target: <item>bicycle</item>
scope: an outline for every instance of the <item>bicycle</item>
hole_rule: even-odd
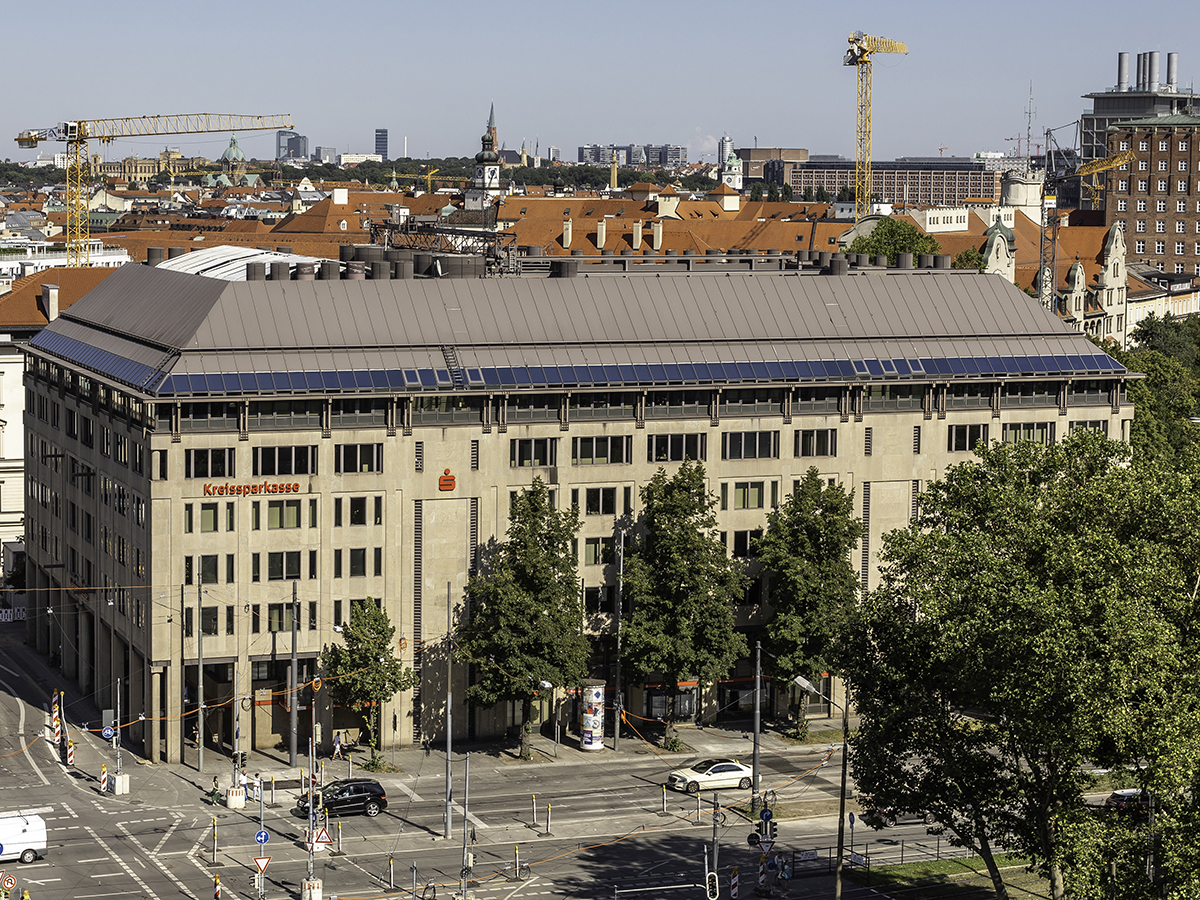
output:
[[[778,801],[777,793],[773,790],[768,790],[762,793],[762,803],[765,808],[774,808]]]
[[[435,900],[437,892],[436,884],[432,881],[428,881],[424,886],[421,893],[421,900]]]

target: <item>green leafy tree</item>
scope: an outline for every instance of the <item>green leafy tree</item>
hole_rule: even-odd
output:
[[[826,189],[822,186],[818,186],[815,193],[815,202],[825,204],[830,203],[830,197]]]
[[[582,629],[583,616],[574,543],[580,527],[578,507],[560,511],[552,505],[546,483],[536,477],[531,487],[517,494],[512,504],[506,540],[490,550],[484,569],[468,581],[468,610],[456,628],[456,639],[465,657],[476,662],[477,679],[467,692],[467,700],[487,708],[501,701],[518,701],[521,706],[521,755],[530,755],[528,730],[533,701],[545,682],[558,687],[576,687],[586,675],[590,648]]]
[[[759,202],[763,200],[763,188],[761,182],[757,182],[751,186],[750,200],[753,202]]]
[[[1144,373],[1146,378],[1128,381],[1129,398],[1136,410],[1130,429],[1130,441],[1136,458],[1146,460],[1175,460],[1200,443],[1200,430],[1190,419],[1195,413],[1200,395],[1200,383],[1180,361],[1155,350],[1121,351],[1114,347],[1105,347],[1106,351],[1132,371]]]
[[[373,762],[377,764],[382,722],[382,704],[396,693],[410,689],[418,683],[416,673],[395,657],[395,629],[385,611],[371,597],[363,601],[351,603],[349,623],[343,629],[343,643],[326,646],[321,655],[321,663],[333,702],[353,708],[374,720],[371,725]]]
[[[969,269],[982,270],[985,263],[985,259],[979,249],[974,247],[968,247],[957,254],[953,259],[952,264],[952,268],[961,269]]]
[[[765,628],[766,646],[774,658],[773,672],[787,682],[799,675],[810,678],[832,667],[836,641],[843,631],[858,591],[858,579],[850,560],[850,552],[860,538],[863,526],[853,515],[853,494],[840,485],[828,485],[813,466],[778,508],[769,513],[765,532],[757,544],[757,556],[769,585],[770,604],[774,613]]]
[[[882,217],[876,224],[870,234],[857,236],[847,250],[852,253],[865,253],[871,256],[878,255],[887,255],[889,266],[896,266],[898,254],[902,252],[917,254],[940,254],[940,245],[934,237],[925,233],[910,223],[891,217]]]
[[[813,190],[811,186],[807,186],[803,191],[802,198],[804,202],[813,202],[814,198],[814,194]]]
[[[793,201],[793,190],[790,184],[785,183],[782,187],[780,192],[781,200],[789,203]]]
[[[1051,897],[1109,895],[1093,891],[1128,826],[1095,818],[1084,807],[1083,794],[1095,783],[1088,766],[1121,766],[1136,760],[1136,778],[1165,799],[1162,823],[1167,840],[1160,862],[1182,867],[1195,862],[1196,741],[1182,737],[1195,727],[1195,582],[1200,550],[1191,536],[1200,521],[1195,476],[1130,464],[1127,446],[1081,430],[1055,446],[997,444],[976,451],[978,460],[952,467],[920,497],[920,512],[911,525],[883,537],[880,587],[866,596],[848,634],[843,664],[861,724],[851,743],[856,784],[871,804],[931,813],[953,842],[980,853],[999,898],[1008,896],[994,855],[998,845],[1028,856],[1050,883]],[[1121,871],[1115,897],[1149,896],[1144,876],[1149,834],[1139,833],[1141,862]],[[1163,873],[1195,889],[1195,868]]]
[[[642,511],[632,550],[625,558],[623,588],[633,613],[623,627],[623,658],[633,676],[643,679],[660,675],[668,697],[668,723],[675,718],[675,695],[682,680],[697,679],[703,686],[727,675],[738,659],[748,653],[746,638],[735,629],[735,608],[744,595],[748,581],[742,561],[730,558],[717,530],[716,499],[707,489],[704,467],[700,462],[685,461],[671,478],[661,467],[641,491]]]
[[[1156,351],[1166,356],[1174,358],[1187,368],[1194,369],[1197,356],[1197,346],[1184,321],[1176,318],[1169,313],[1161,318],[1152,313],[1139,322],[1132,330],[1129,336],[1136,345],[1136,349]]]
[[[778,202],[780,199],[779,190],[778,186],[773,183],[768,186],[767,198],[768,202]]]
[[[843,186],[838,190],[836,198],[837,202],[854,202],[855,200],[854,190],[848,186]]]

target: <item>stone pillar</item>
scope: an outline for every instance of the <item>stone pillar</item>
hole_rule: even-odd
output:
[[[65,598],[62,611],[63,648],[62,653],[63,674],[69,680],[76,681],[78,677],[79,648],[78,644],[79,630],[78,625],[79,609],[75,601],[70,598]]]
[[[127,731],[131,741],[144,741],[147,730],[144,723],[137,721],[138,716],[147,715],[148,693],[146,662],[142,654],[131,649],[130,658],[130,670],[128,674],[129,688],[127,694],[129,701],[128,709],[122,708],[122,717],[127,722],[134,722]]]
[[[160,742],[161,723],[157,719],[161,716],[162,702],[162,692],[165,680],[165,672],[164,667],[152,667],[147,680],[147,695],[146,699],[147,707],[145,711],[146,720],[143,736],[143,755],[152,762],[158,761],[160,757]]]
[[[82,694],[91,694],[95,689],[93,615],[90,610],[85,609],[80,611],[79,632],[79,672],[78,681]]]

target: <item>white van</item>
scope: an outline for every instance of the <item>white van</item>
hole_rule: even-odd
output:
[[[0,861],[19,859],[23,863],[31,863],[44,855],[47,847],[47,831],[44,819],[37,814],[0,813]]]

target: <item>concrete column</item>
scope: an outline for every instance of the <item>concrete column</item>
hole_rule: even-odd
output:
[[[143,755],[152,762],[158,761],[160,754],[159,736],[161,729],[161,722],[155,721],[161,714],[161,694],[164,681],[164,669],[155,667],[151,669],[147,682],[146,708],[145,712],[146,720],[143,736]]]
[[[63,674],[69,680],[78,680],[79,647],[78,643],[79,633],[78,622],[79,610],[74,600],[67,598],[62,611],[63,647]]]
[[[182,701],[182,666],[174,663],[163,672],[163,678],[165,698],[160,698],[161,708],[165,711],[166,721],[166,762],[177,763],[181,761],[183,726],[181,718],[183,712]]]
[[[131,742],[144,741],[146,730],[143,723],[136,721],[139,715],[146,714],[148,700],[147,695],[148,689],[145,660],[141,654],[131,649],[130,660],[130,670],[128,674],[128,707],[122,701],[122,717],[124,721],[134,723],[127,731]]]
[[[93,615],[89,609],[80,611],[79,632],[79,673],[78,680],[80,687],[81,693],[89,695],[95,690]]]

